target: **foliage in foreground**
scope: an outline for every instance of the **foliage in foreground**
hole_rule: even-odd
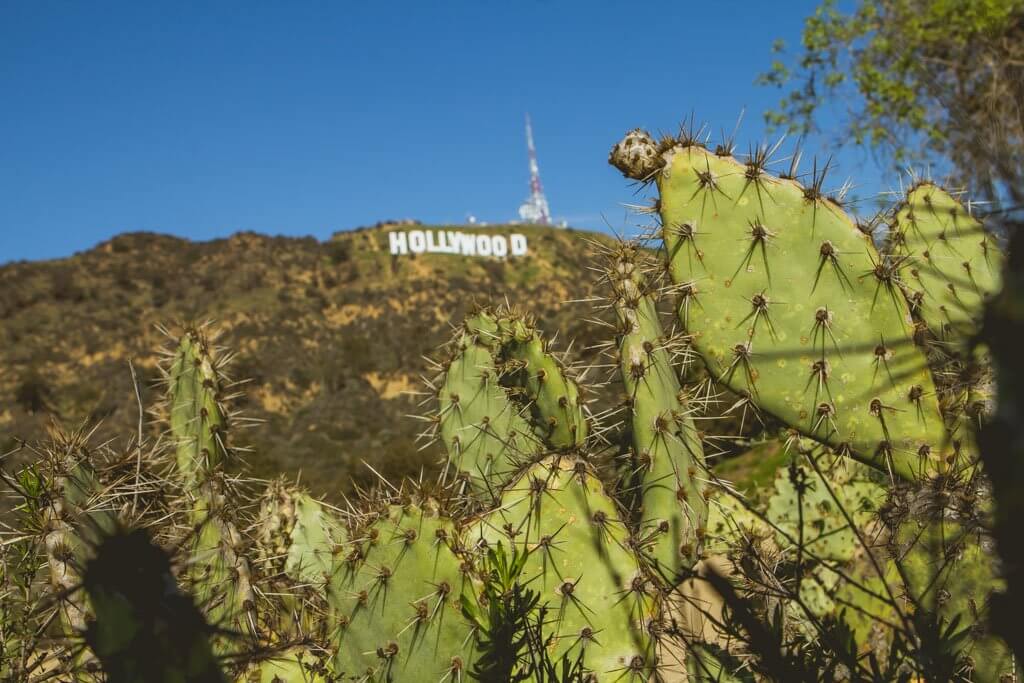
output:
[[[167,355],[164,444],[91,449],[85,435],[57,433],[35,466],[4,478],[18,500],[17,523],[4,541],[0,632],[4,676],[18,680],[297,681],[998,680],[1013,667],[1006,647],[985,630],[989,596],[999,585],[987,530],[990,505],[971,427],[991,410],[991,376],[984,350],[970,347],[984,300],[1000,287],[1001,255],[997,244],[951,194],[928,182],[916,183],[888,217],[889,235],[882,248],[823,191],[824,169],[799,183],[796,162],[782,178],[767,173],[772,150],[759,148],[737,161],[729,144],[707,150],[692,132],[658,142],[636,130],[614,147],[610,161],[631,178],[658,184],[660,258],[631,243],[599,251],[607,298],[591,303],[609,328],[607,382],[623,391],[618,411],[591,416],[583,374],[565,363],[525,313],[481,307],[465,320],[439,357],[426,399],[425,438],[441,440],[449,456],[436,480],[382,483],[339,511],[281,480],[254,494],[256,483],[227,476],[231,433],[243,420],[228,409],[236,387],[225,373],[229,357],[201,327],[186,326]],[[790,459],[762,500],[741,497],[707,467],[718,436],[702,417],[711,403],[728,399],[734,411],[785,442]],[[676,322],[666,331],[659,309],[670,304]]]

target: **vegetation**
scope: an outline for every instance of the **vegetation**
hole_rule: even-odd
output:
[[[826,0],[806,21],[799,53],[788,58],[781,54],[760,81],[782,88],[786,92],[777,109],[766,114],[770,124],[801,134],[814,130],[822,109],[841,108],[846,128],[835,132],[838,138],[869,146],[900,167],[910,162],[935,161],[973,189],[976,199],[1004,199],[1018,193],[1024,179],[1024,117],[1024,4],[1018,0],[985,0],[965,3],[952,0],[887,0],[857,3],[850,13],[841,12],[835,0]],[[784,54],[785,46],[779,43],[776,50]]]
[[[991,499],[971,427],[992,411],[990,360],[972,341],[987,300],[1001,288],[1000,248],[954,196],[930,182],[918,182],[888,217],[889,235],[881,249],[823,190],[823,171],[802,183],[795,163],[784,178],[769,175],[767,148],[739,161],[725,143],[712,153],[694,130],[658,142],[635,130],[612,150],[611,161],[629,177],[658,186],[656,252],[635,243],[595,244],[602,296],[590,302],[610,333],[588,373],[555,351],[530,315],[508,306],[472,308],[439,354],[424,398],[423,437],[446,453],[436,477],[386,478],[338,508],[281,479],[268,485],[236,475],[233,433],[243,419],[232,407],[243,389],[226,374],[231,354],[216,345],[207,327],[187,325],[174,337],[164,362],[163,440],[149,441],[141,430],[123,451],[91,446],[87,434],[57,432],[29,466],[3,477],[18,504],[3,549],[0,628],[3,676],[17,680],[324,681],[970,680],[995,681],[1014,670],[1008,648],[987,630],[989,596],[1001,583],[990,549]],[[745,497],[708,466],[721,441],[750,428],[757,424],[766,457],[782,457],[767,492]],[[722,400],[733,421],[715,421]],[[673,307],[669,326],[659,310]]]
[[[1024,197],[1024,167],[1021,163],[1024,140],[1024,52],[1024,5],[1018,0],[985,0],[973,2],[948,2],[944,0],[887,0],[858,3],[851,13],[840,12],[833,0],[827,0],[805,23],[801,52],[794,61],[776,61],[761,80],[787,90],[777,111],[767,113],[768,122],[794,132],[809,133],[822,109],[845,108],[848,118],[840,137],[867,145],[898,165],[909,161],[929,161],[972,190],[975,199],[994,201],[995,232],[1010,238],[1007,250],[1011,262],[1017,261],[1022,247],[1020,211]],[[994,526],[1007,587],[998,600],[993,622],[1020,657],[1024,652],[1024,639],[1015,619],[1024,607],[1024,557],[1015,527],[1023,512],[1019,492],[1024,489],[1024,474],[1019,465],[1024,456],[1014,430],[1020,414],[1009,380],[1017,363],[1013,348],[1020,331],[1016,289],[1009,285],[987,314],[984,326],[976,331],[975,343],[992,350],[1001,386],[999,409],[990,421],[980,424],[981,457],[991,478],[996,501]]]

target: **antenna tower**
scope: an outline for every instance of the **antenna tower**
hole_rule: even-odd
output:
[[[531,121],[528,113],[526,119],[526,132],[530,173],[530,197],[519,207],[519,216],[524,223],[548,225],[551,223],[549,207],[543,189],[540,178],[539,169],[533,138]]]

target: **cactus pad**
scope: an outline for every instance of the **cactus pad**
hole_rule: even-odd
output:
[[[543,444],[534,433],[529,420],[529,411],[510,399],[499,381],[500,375],[495,357],[498,352],[499,338],[497,324],[491,316],[482,313],[465,321],[464,328],[454,341],[454,355],[446,365],[438,393],[440,407],[438,415],[440,436],[447,451],[451,465],[470,481],[475,491],[496,494],[495,486],[512,475],[520,463],[531,458],[542,450]]]
[[[222,436],[225,425],[225,416],[220,404],[221,378],[211,352],[207,338],[197,329],[189,329],[182,337],[168,374],[170,400],[169,407],[169,419],[176,446],[178,473],[188,487],[202,482],[226,460],[227,450]]]
[[[463,562],[458,555],[459,537],[453,524],[427,508],[410,505],[387,507],[380,517],[353,534],[343,555],[339,555],[327,596],[337,628],[334,638],[338,646],[334,670],[349,680],[369,681],[444,680],[446,675],[457,680],[472,662],[474,642],[472,629],[461,613],[460,597],[468,580]]]
[[[930,183],[922,183],[909,190],[905,202],[897,209],[890,239],[895,254],[907,260],[904,275],[908,298],[917,313],[939,339],[961,342],[976,333],[985,301],[1000,288],[1003,256],[998,244],[977,219],[970,215],[963,205],[946,191]]]
[[[659,319],[655,294],[640,269],[635,246],[623,245],[610,255],[606,273],[613,295],[612,301],[618,324],[617,354],[630,414],[634,465],[630,485],[639,501],[639,533],[641,551],[656,573],[671,585],[694,565],[701,552],[700,546],[706,530],[707,510],[704,489],[709,482],[704,466],[703,448],[689,410],[681,400],[681,387],[671,360],[669,343]]]
[[[536,421],[535,428],[543,439],[555,449],[570,449],[580,447],[586,440],[588,426],[584,414],[578,385],[566,376],[561,365],[547,349],[539,331],[529,319],[524,316],[508,313],[497,319],[502,339],[502,356],[510,366],[509,371],[513,381],[525,392]]]
[[[540,594],[540,603],[546,610],[548,650],[552,660],[582,656],[583,666],[601,681],[644,681],[654,665],[653,649],[648,629],[652,616],[648,592],[653,589],[629,547],[630,540],[615,503],[581,461],[551,458],[530,467],[504,491],[498,509],[483,516],[466,534],[470,542],[514,544],[529,555],[522,573],[526,586]]]
[[[663,236],[671,274],[680,294],[679,315],[713,376],[759,408],[841,452],[905,478],[937,470],[946,435],[925,356],[913,342],[911,315],[900,291],[897,264],[881,258],[868,236],[861,232],[839,206],[822,195],[820,174],[810,187],[768,175],[758,154],[745,164],[695,146],[678,145],[662,154],[663,167],[657,175]]]

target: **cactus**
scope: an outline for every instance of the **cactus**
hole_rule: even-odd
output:
[[[197,600],[213,622],[230,633],[239,634],[253,630],[255,621],[255,601],[248,558],[243,555],[243,538],[231,518],[231,510],[224,498],[230,495],[230,485],[224,476],[224,467],[230,458],[227,436],[227,416],[222,404],[226,382],[220,369],[225,361],[216,359],[210,348],[211,343],[200,328],[189,328],[182,337],[167,372],[169,422],[176,449],[176,471],[186,496],[192,496],[191,521],[196,530],[190,574]],[[222,644],[218,649],[230,649],[230,645]]]
[[[278,481],[269,486],[262,503],[260,539],[262,547],[270,551],[269,561],[276,565],[276,569],[298,585],[322,586],[332,575],[335,549],[344,542],[346,534],[343,524],[332,516],[322,503],[308,494]]]
[[[610,160],[636,179],[655,178],[660,195],[659,208],[669,271],[680,295],[679,317],[714,377],[757,407],[840,452],[906,479],[937,473],[949,465],[948,440],[927,356],[915,343],[910,309],[901,289],[905,257],[879,254],[869,236],[822,190],[827,164],[806,187],[794,180],[795,170],[779,178],[767,174],[768,150],[760,149],[744,164],[728,155],[712,153],[688,139],[667,141],[657,148],[649,138],[631,142],[645,145],[644,168],[634,168],[637,155],[617,145]],[[792,381],[794,372],[804,377],[802,383]]]
[[[608,254],[606,272],[618,325],[617,356],[631,418],[630,428],[633,451],[630,487],[639,499],[639,534],[642,550],[655,571],[674,585],[690,570],[701,554],[701,544],[706,531],[707,507],[704,487],[710,482],[704,470],[703,448],[692,419],[692,410],[683,403],[680,384],[670,356],[676,351],[673,340],[664,333],[657,310],[657,291],[642,272],[637,248],[622,246]]]
[[[537,427],[545,441],[557,449],[573,449],[584,445],[587,436],[588,424],[584,415],[578,385],[565,375],[560,364],[551,354],[535,325],[525,317],[509,313],[498,319],[503,355],[512,366],[513,381],[524,390],[533,412]]]
[[[774,483],[774,491],[768,502],[765,516],[773,531],[775,541],[782,549],[793,549],[789,554],[796,554],[796,584],[794,590],[804,604],[800,607],[790,606],[790,617],[806,629],[808,615],[801,611],[806,607],[816,616],[842,612],[843,604],[834,599],[835,593],[847,585],[843,569],[855,559],[861,546],[857,534],[870,525],[885,501],[885,491],[877,481],[873,481],[867,469],[854,463],[830,462],[827,454],[818,449],[806,455],[818,461],[813,469],[799,464],[795,459],[787,470],[779,472]]]
[[[354,530],[333,572],[328,597],[336,627],[334,639],[338,647],[334,665],[338,674],[354,680],[412,680],[419,675],[429,680],[457,679],[473,659],[474,644],[472,627],[461,613],[461,596],[467,588],[469,566],[460,557],[463,551],[458,530],[450,520],[440,517],[430,505],[389,505],[360,521],[359,528]]]
[[[497,483],[511,476],[522,461],[540,453],[544,445],[534,434],[521,406],[516,405],[499,384],[500,372],[495,358],[499,341],[497,323],[491,315],[482,312],[476,316],[468,318],[452,343],[453,356],[445,365],[443,376],[438,382],[439,410],[437,416],[438,432],[449,455],[450,466],[469,479],[475,492],[495,495]]]
[[[505,490],[497,508],[469,527],[466,538],[472,543],[513,545],[529,555],[522,570],[525,585],[536,591],[549,609],[548,626],[552,635],[546,647],[554,659],[579,659],[587,671],[619,680],[646,680],[654,663],[648,629],[653,618],[651,586],[630,547],[630,535],[615,504],[583,462],[552,457],[529,468]]]
[[[20,654],[0,671],[32,680],[65,673],[79,680],[236,681],[643,681],[838,678],[936,676],[973,670],[979,680],[992,680],[1006,668],[1003,644],[981,631],[986,593],[999,582],[986,558],[985,516],[968,426],[990,380],[985,359],[962,345],[977,332],[977,309],[998,286],[999,250],[947,194],[928,184],[915,186],[896,213],[888,251],[881,251],[822,190],[823,172],[808,185],[766,174],[766,149],[741,164],[727,146],[712,154],[688,135],[658,142],[635,130],[612,151],[612,161],[632,178],[657,184],[665,262],[660,269],[638,243],[602,249],[606,311],[616,335],[606,346],[623,391],[621,433],[590,415],[581,376],[547,342],[531,317],[510,307],[475,309],[455,332],[432,384],[426,437],[439,440],[446,456],[435,483],[411,487],[387,481],[340,512],[284,480],[272,481],[260,498],[234,469],[226,360],[202,327],[186,326],[165,367],[171,456],[137,445],[128,477],[123,454],[101,468],[77,441],[8,482],[21,499],[20,536],[4,544],[0,596],[18,596],[0,605],[0,648]],[[758,411],[797,448],[766,494],[745,497],[723,484],[705,462],[706,435],[694,423],[727,390],[738,409]],[[26,605],[43,594],[60,607],[63,635],[52,652],[30,634],[46,631]],[[17,568],[43,561],[49,588]],[[682,330],[663,328],[658,308],[668,303]],[[691,366],[702,366],[710,376],[695,397]],[[867,652],[866,640],[896,663],[887,669]]]
[[[907,297],[913,309],[938,339],[961,345],[978,331],[983,305],[1000,288],[1003,263],[1001,250],[994,239],[960,202],[943,189],[929,182],[921,182],[910,189],[904,202],[898,207],[890,228],[893,253],[905,261]]]

